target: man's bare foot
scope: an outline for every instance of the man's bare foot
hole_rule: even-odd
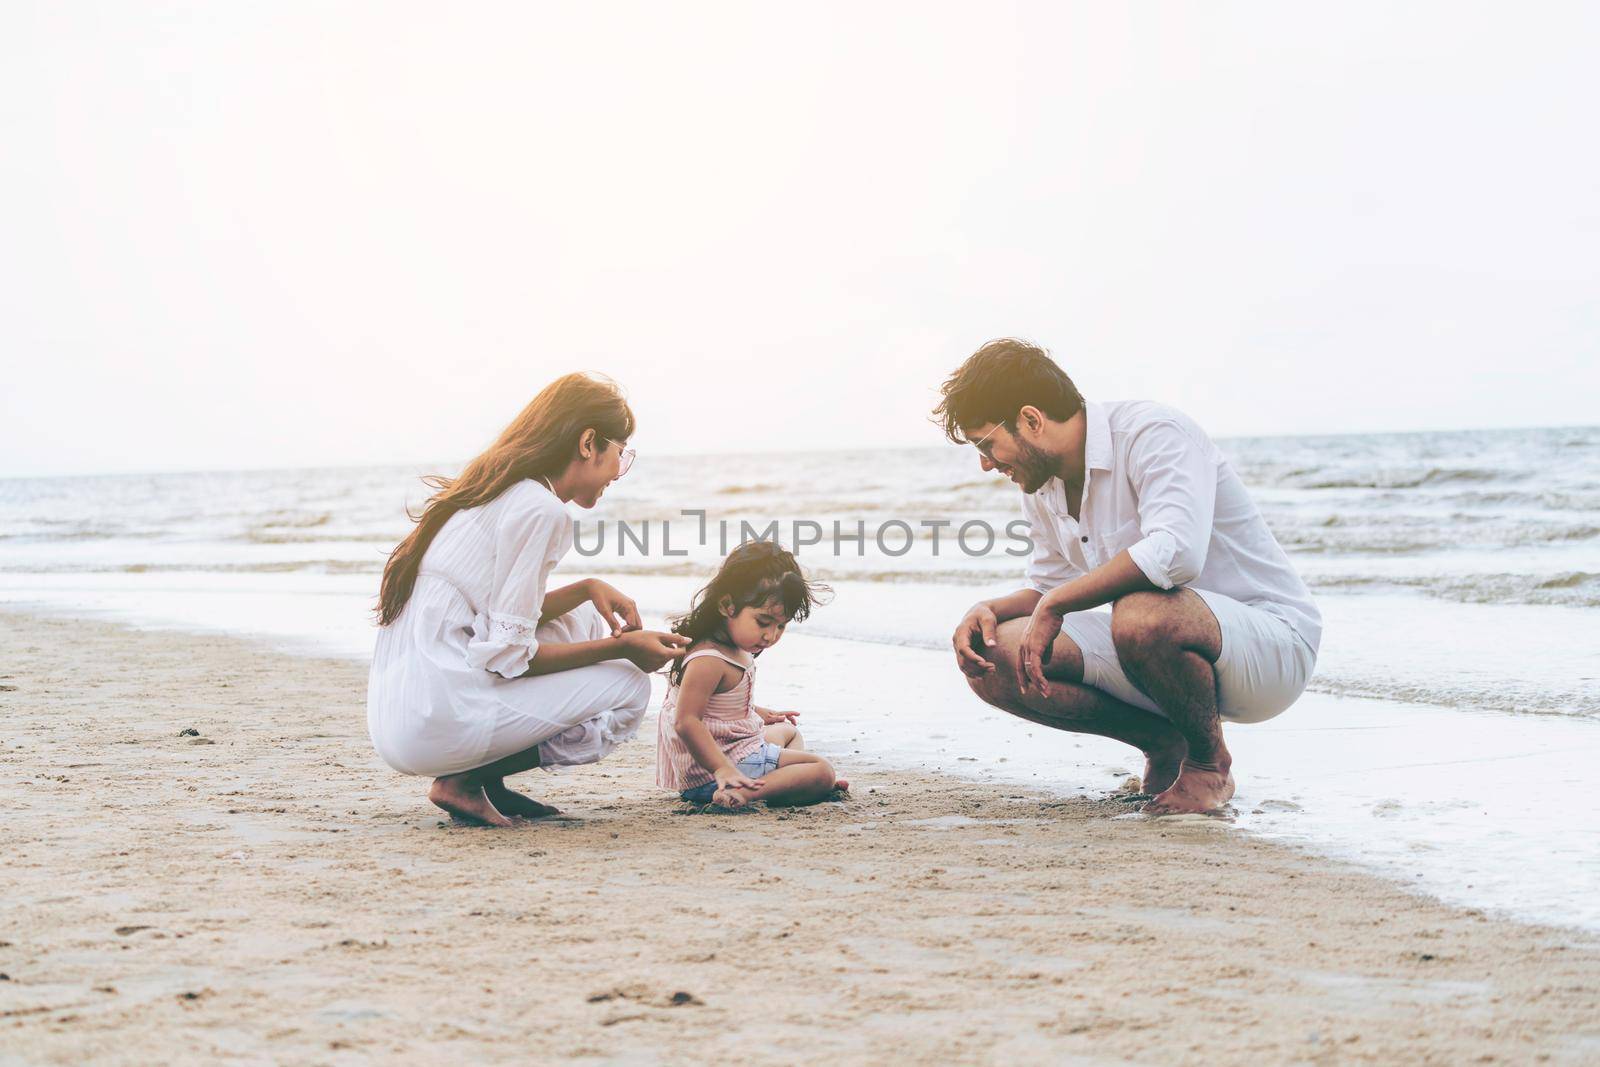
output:
[[[1142,792],[1155,796],[1171,788],[1179,777],[1187,750],[1187,745],[1174,749],[1147,753],[1141,788]]]
[[[491,804],[498,810],[508,816],[529,819],[536,819],[560,814],[560,810],[553,806],[536,801],[524,794],[506,787],[503,783],[490,782],[485,785],[484,792]]]
[[[427,795],[430,801],[454,817],[465,821],[499,827],[510,827],[515,825],[490,802],[482,786],[470,783],[461,774],[434,779]]]
[[[1185,760],[1176,781],[1143,806],[1142,811],[1150,815],[1201,814],[1215,811],[1223,807],[1234,795],[1235,783],[1227,764],[1210,765]]]

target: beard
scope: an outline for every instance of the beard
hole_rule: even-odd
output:
[[[1040,490],[1051,478],[1055,477],[1055,459],[1042,450],[1018,438],[1016,442],[1017,448],[1017,459],[1012,465],[1018,475],[1022,492],[1031,495]]]

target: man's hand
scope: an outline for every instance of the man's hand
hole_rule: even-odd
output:
[[[688,638],[677,634],[638,630],[623,633],[616,638],[624,647],[623,656],[643,671],[652,672],[658,670],[669,661],[681,657],[686,651],[691,642]]]
[[[1020,660],[1021,686],[1023,692],[1046,693],[1048,682],[1043,673],[1043,667],[1050,659],[1054,641],[1062,629],[1062,615],[1047,596],[1036,605],[1022,639],[1019,651]]]
[[[995,665],[981,654],[973,645],[974,638],[980,639],[986,649],[996,645],[997,616],[987,603],[979,603],[971,608],[958,625],[952,640],[959,668],[970,677],[980,677],[995,670]]]
[[[642,625],[635,602],[610,585],[597,579],[590,579],[589,590],[589,599],[612,630],[614,637],[633,631],[641,631]]]

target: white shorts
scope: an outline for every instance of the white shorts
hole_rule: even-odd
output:
[[[1194,589],[1217,619],[1222,635],[1221,655],[1215,665],[1219,684],[1219,715],[1224,721],[1244,723],[1264,722],[1286,710],[1304,691],[1315,665],[1316,654],[1284,619],[1216,592]],[[1083,682],[1133,706],[1164,715],[1155,702],[1132,683],[1122,668],[1112,639],[1110,610],[1096,610],[1066,614],[1061,631],[1080,648],[1084,665]]]

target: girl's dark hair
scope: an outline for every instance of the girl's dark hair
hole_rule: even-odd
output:
[[[741,544],[729,554],[712,580],[694,596],[689,612],[672,620],[672,631],[695,642],[707,639],[729,640],[721,604],[724,597],[730,600],[736,613],[746,607],[762,605],[775,597],[781,599],[789,623],[803,621],[814,607],[823,602],[831,590],[825,585],[806,578],[793,554],[770,540],[752,540]],[[680,658],[670,665],[669,678],[673,684],[680,683],[683,671],[683,662]]]
[[[1052,419],[1066,422],[1083,408],[1083,399],[1072,381],[1043,348],[1016,338],[1001,338],[987,342],[968,358],[941,386],[942,399],[933,412],[934,421],[940,423],[949,440],[960,445],[967,442],[962,428],[998,423],[1015,433],[1017,417],[1022,407],[1032,405]]]
[[[519,414],[488,449],[468,463],[456,477],[428,476],[423,481],[435,490],[418,515],[410,516],[418,523],[390,554],[383,572],[377,616],[380,625],[388,625],[398,618],[410,598],[424,554],[444,524],[458,511],[486,504],[514,485],[526,479],[558,476],[577,455],[580,439],[587,429],[595,430],[597,449],[613,441],[626,441],[635,431],[635,418],[616,383],[601,375],[570,373],[547,385]]]

